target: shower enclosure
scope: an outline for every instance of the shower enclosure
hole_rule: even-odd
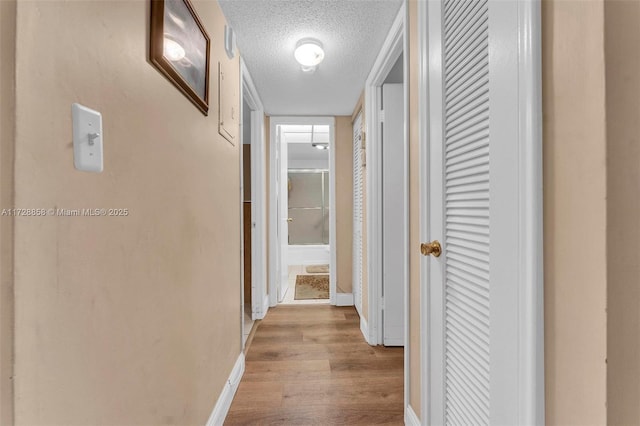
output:
[[[288,201],[289,225],[288,229],[289,245],[329,245],[329,177],[328,170],[322,169],[289,169],[288,174]]]

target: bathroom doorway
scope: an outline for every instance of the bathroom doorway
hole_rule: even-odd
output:
[[[271,117],[271,153],[272,167],[270,192],[271,206],[271,246],[273,257],[270,287],[270,301],[272,307],[278,303],[291,304],[302,304],[335,303],[336,262],[335,255],[335,194],[334,169],[335,159],[333,150],[334,140],[334,119],[306,117],[287,118]]]

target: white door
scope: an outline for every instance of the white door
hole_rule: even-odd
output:
[[[353,123],[353,269],[353,291],[355,308],[360,316],[362,316],[362,283],[363,261],[363,183],[364,177],[362,163],[363,165],[362,138],[362,113],[359,113]]]
[[[271,296],[275,295],[276,302],[280,301],[279,293],[282,264],[280,260],[282,255],[281,242],[281,210],[281,187],[280,183],[281,177],[280,173],[281,167],[281,151],[280,147],[281,135],[280,127],[277,127],[275,133],[276,137],[275,148],[275,165],[274,170],[275,184],[273,189],[275,193],[275,215],[275,238],[276,242],[275,247],[275,258],[273,261],[275,275],[274,279],[275,283],[275,291],[271,291]]]
[[[427,423],[435,425],[511,425],[543,423],[541,295],[541,278],[538,282],[535,257],[540,253],[527,249],[535,245],[534,226],[526,226],[539,211],[527,183],[534,171],[527,155],[536,156],[534,128],[523,119],[527,109],[534,110],[538,95],[527,92],[521,55],[532,49],[531,38],[522,37],[535,21],[536,13],[529,1],[445,0],[427,2],[427,111],[420,111],[427,126],[425,145],[428,161],[422,182],[422,218],[423,257],[421,276],[427,292],[426,349]],[[442,254],[427,253],[437,248],[435,242],[441,243]]]
[[[382,249],[383,269],[382,273],[383,321],[383,344],[387,346],[404,346],[404,340],[404,244],[405,216],[403,187],[404,183],[404,93],[402,84],[384,84],[382,88],[383,121],[382,126],[382,231],[383,238]]]
[[[280,302],[284,299],[288,286],[288,223],[289,219],[288,204],[288,147],[283,128],[279,126],[278,133],[279,159],[280,159],[278,176],[279,176],[278,184],[280,199],[279,206],[280,210],[279,214],[280,222],[280,277],[278,289],[278,301]]]

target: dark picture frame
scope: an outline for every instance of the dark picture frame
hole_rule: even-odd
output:
[[[209,103],[210,41],[208,34],[189,0],[151,0],[150,41],[149,59],[152,64],[181,91],[192,102],[201,110],[204,115],[208,115]]]

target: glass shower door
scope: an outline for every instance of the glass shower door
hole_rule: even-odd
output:
[[[328,170],[289,170],[288,177],[288,208],[289,216],[292,220],[289,224],[289,245],[316,245],[329,244],[329,209]]]

